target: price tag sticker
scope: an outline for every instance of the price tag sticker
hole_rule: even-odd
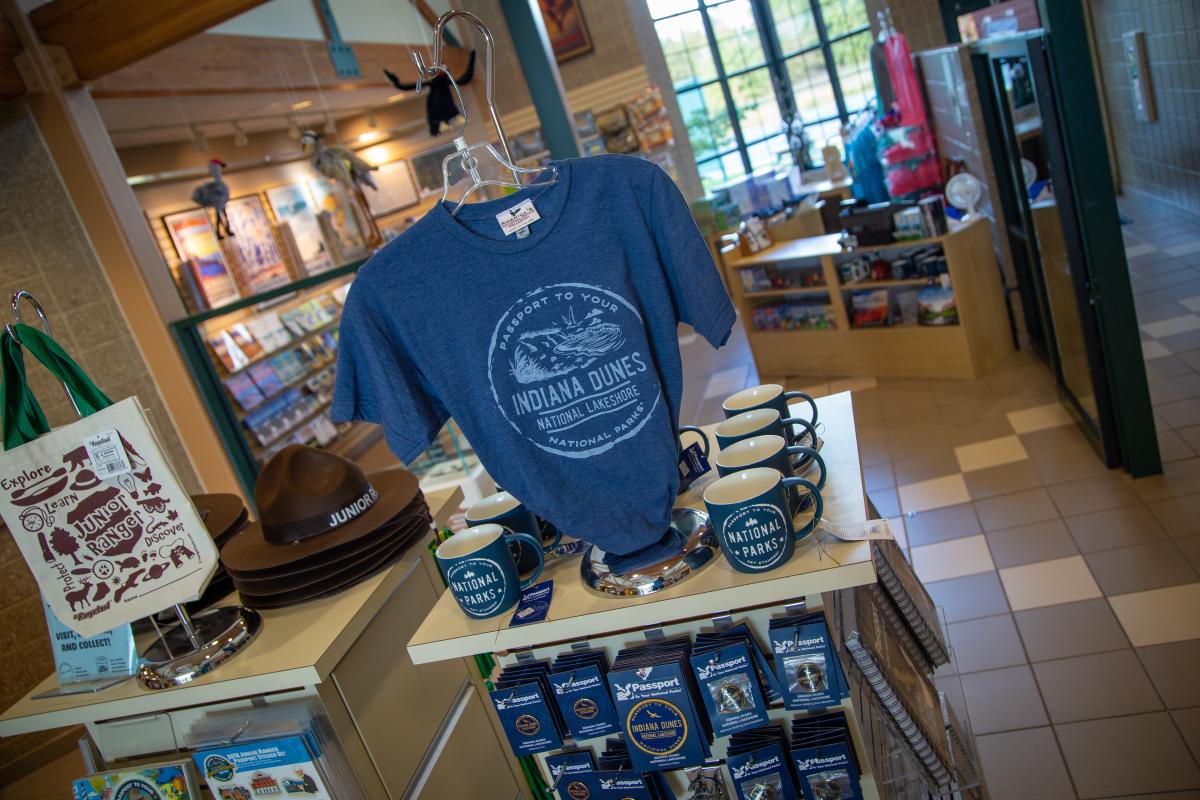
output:
[[[125,449],[116,429],[109,429],[83,438],[83,443],[91,463],[91,470],[101,479],[114,478],[133,470]]]
[[[833,535],[837,538],[846,541],[891,540],[895,538],[887,519],[870,520],[860,523],[837,523],[822,519],[818,524],[818,528]]]

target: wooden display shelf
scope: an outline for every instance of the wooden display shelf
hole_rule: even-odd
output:
[[[748,298],[775,298],[796,295],[828,294],[830,290],[828,286],[821,285],[819,286],[812,286],[781,289],[776,289],[748,292],[744,292],[744,296]]]
[[[449,592],[445,592],[407,645],[413,662],[419,664],[473,655],[524,648],[709,617],[735,609],[790,602],[795,598],[866,584],[876,580],[868,542],[841,542],[823,535],[821,548],[811,545],[800,549],[788,564],[765,574],[738,573],[722,557],[694,577],[647,597],[617,598],[590,592],[580,578],[580,557],[549,559],[539,581],[554,579],[553,599],[545,620],[509,628],[510,612],[484,621],[466,618]],[[837,522],[863,522],[867,517],[850,393],[845,392],[817,399],[820,420],[825,426],[825,444],[821,454],[828,468],[829,480],[822,492],[825,518]],[[703,491],[716,477],[710,471],[678,498],[677,505],[703,509]],[[715,424],[705,428],[716,453]],[[796,413],[807,413],[797,404]]]
[[[959,315],[958,326],[889,326],[877,328],[851,328],[847,291],[924,285],[929,279],[921,278],[841,284],[835,257],[844,254],[834,234],[779,244],[753,255],[727,262],[727,283],[743,320],[747,321],[747,334],[759,374],[771,376],[803,375],[844,375],[941,378],[973,378],[979,376],[1014,351],[1004,292],[996,262],[989,223],[979,219],[942,236],[858,248],[857,252],[938,244],[942,245]],[[839,288],[829,293],[836,330],[755,330],[750,323],[753,311],[767,295],[744,291],[736,269],[818,258],[827,285]]]

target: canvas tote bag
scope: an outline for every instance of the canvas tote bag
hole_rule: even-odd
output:
[[[0,513],[57,618],[86,638],[199,596],[217,566],[218,553],[202,521],[165,457],[136,397],[113,403],[54,340],[34,327],[14,325],[19,343],[7,329],[0,338],[3,452],[0,456]],[[23,351],[29,352],[66,385],[83,417],[52,431],[26,380]]]

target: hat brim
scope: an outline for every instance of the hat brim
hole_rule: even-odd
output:
[[[236,525],[248,517],[248,512],[241,497],[232,493],[191,494],[191,500],[204,523],[211,538],[215,541],[226,539],[236,533]]]
[[[362,565],[332,573],[322,580],[298,590],[284,592],[268,595],[239,594],[241,603],[249,608],[260,609],[282,608],[330,596],[345,590],[389,567],[407,551],[409,543],[404,541],[398,541]]]
[[[330,551],[372,535],[381,527],[412,503],[419,493],[418,482],[413,473],[400,469],[391,469],[369,474],[368,478],[378,494],[378,499],[370,508],[346,524],[326,532],[289,544],[274,544],[265,540],[261,524],[257,522],[251,523],[241,532],[231,538],[221,549],[221,561],[232,574],[252,573],[275,569]]]

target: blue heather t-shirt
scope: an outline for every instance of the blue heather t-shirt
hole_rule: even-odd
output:
[[[676,323],[685,321],[717,348],[727,340],[735,315],[707,246],[676,186],[658,166],[632,156],[607,155],[558,162],[559,180],[495,200],[463,206],[456,217],[441,203],[363,266],[352,285],[342,315],[333,418],[381,423],[391,449],[408,464],[421,454],[450,416],[458,423],[491,475],[533,511],[565,531],[615,554],[629,554],[660,540],[668,528],[679,481],[677,428],[682,386]],[[524,236],[503,233],[498,217],[528,199],[539,217]]]

